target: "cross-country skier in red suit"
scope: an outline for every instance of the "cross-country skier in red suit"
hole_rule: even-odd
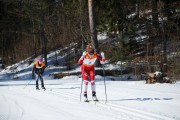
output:
[[[97,59],[99,59],[101,64],[104,64],[106,60],[104,56],[104,54],[105,53],[101,52],[101,55],[100,55],[95,52],[93,47],[92,44],[88,44],[86,50],[86,52],[85,50],[77,63],[82,65],[81,68],[82,77],[84,81],[84,95],[85,101],[88,101],[87,93],[88,87],[88,81],[92,82],[91,83],[92,96],[93,100],[97,100],[96,93],[95,78],[95,67],[94,65]]]

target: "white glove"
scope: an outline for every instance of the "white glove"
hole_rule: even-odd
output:
[[[104,52],[101,52],[101,55],[103,59],[104,57]]]
[[[84,57],[86,54],[85,50],[82,55]]]

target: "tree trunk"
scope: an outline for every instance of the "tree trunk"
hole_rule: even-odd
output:
[[[165,22],[163,22],[163,44],[164,58],[164,63],[167,63],[167,31],[166,27],[167,27]]]
[[[98,43],[97,38],[97,34],[95,20],[94,9],[93,0],[88,0],[88,6],[89,10],[88,8],[89,12],[89,17],[90,31],[91,43],[92,41],[93,47],[94,47],[96,52],[99,53]],[[100,66],[100,61],[99,60],[96,62],[96,66]]]
[[[152,18],[154,27],[157,28],[158,26],[158,15],[157,4],[157,0],[153,0],[151,1],[152,3]]]
[[[32,29],[33,37],[34,41],[33,39],[34,45],[34,57],[37,57],[36,48],[36,42],[35,29],[35,25],[33,15],[32,18]]]
[[[45,20],[44,19],[44,14],[43,14],[41,19],[40,26],[40,37],[42,50],[43,58],[45,59],[45,63],[46,67],[48,66],[47,63],[47,58],[46,45],[46,41],[44,29]]]
[[[137,20],[139,23],[139,2],[137,0],[135,6],[136,9],[135,10]]]
[[[97,53],[99,52],[98,46],[97,35],[96,27],[95,22],[94,8],[93,4],[93,0],[88,0],[89,15],[89,19],[90,29],[90,33],[91,41]]]
[[[2,61],[1,65],[2,64],[3,66],[4,62],[3,64],[4,58],[4,36],[3,31],[0,35],[2,36],[0,36],[1,38],[1,48],[2,52],[1,50],[1,56],[0,57]]]

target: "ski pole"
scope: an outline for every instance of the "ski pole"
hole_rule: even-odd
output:
[[[26,84],[26,86],[23,88],[25,89],[27,85],[28,85],[30,84],[30,82],[34,79],[32,79],[27,83],[29,84]]]
[[[101,66],[103,66],[103,70],[104,80],[105,92],[106,99],[105,103],[107,103],[107,95],[106,88],[105,75],[104,65]]]
[[[25,84],[27,85],[23,88],[25,89],[27,86],[28,85],[30,84],[33,79],[33,78],[27,83],[29,84]],[[39,73],[38,74],[39,76]]]
[[[82,77],[81,86],[80,96],[80,100],[81,102],[82,90],[83,79],[83,75]]]

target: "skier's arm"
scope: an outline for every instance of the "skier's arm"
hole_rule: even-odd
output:
[[[34,77],[35,65],[33,65],[32,72],[32,77],[34,80],[35,75]]]
[[[42,72],[41,74],[43,75],[45,69],[45,65],[44,67],[43,65]]]
[[[78,64],[82,64],[85,56],[86,54],[86,52],[83,52],[83,53],[79,60],[78,59]]]
[[[101,64],[104,64],[106,60],[104,54],[104,52],[101,52],[101,55],[97,54],[97,58],[100,60]]]
[[[35,65],[34,63],[32,70],[32,74],[34,74],[35,69]]]
[[[97,58],[101,61],[102,61],[102,57],[98,54],[97,53]]]

